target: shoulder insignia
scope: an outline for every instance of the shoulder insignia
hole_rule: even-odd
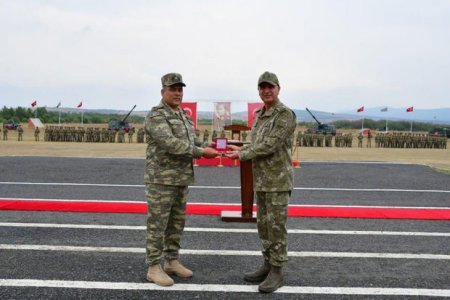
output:
[[[152,118],[156,116],[160,115],[160,112],[152,110],[152,112],[151,110],[148,115],[151,119]]]

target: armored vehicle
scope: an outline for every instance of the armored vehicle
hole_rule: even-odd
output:
[[[10,130],[16,130],[19,125],[20,124],[13,121],[9,121],[4,123],[3,122],[3,126]]]
[[[110,121],[108,125],[108,129],[116,130],[117,131],[122,130],[124,129],[127,133],[131,127],[129,123],[129,122],[126,121],[129,116],[134,109],[135,109],[136,105],[133,106],[133,107],[122,120],[116,120]]]
[[[334,125],[328,124],[324,124],[319,121],[318,120],[311,112],[307,107],[306,110],[318,124],[317,127],[308,129],[308,133],[329,134],[336,135],[336,129]]]
[[[448,138],[450,138],[450,128],[445,128],[441,127],[439,128],[435,128],[429,131],[429,135],[434,136],[444,136]]]

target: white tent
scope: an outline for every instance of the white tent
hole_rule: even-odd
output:
[[[39,120],[41,119],[35,118],[30,118],[28,121],[28,127],[34,129],[37,127],[42,128],[44,127],[43,123]]]

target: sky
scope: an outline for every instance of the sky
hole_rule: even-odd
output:
[[[258,102],[257,82],[259,75],[266,71],[277,73],[280,83],[280,100],[291,108],[335,112],[355,110],[359,107],[410,107],[420,109],[450,107],[450,1],[446,0],[289,0],[226,0],[131,0],[127,1],[105,0],[0,0],[0,107],[31,107],[31,103],[36,100],[39,106],[55,107],[60,101],[63,107],[76,107],[81,100],[85,109],[112,109],[129,110],[136,103],[136,110],[148,110],[161,100],[161,76],[170,72],[181,73],[185,82],[184,101],[197,101],[200,110],[213,110],[214,101],[232,101],[232,112],[246,110],[246,102]]]

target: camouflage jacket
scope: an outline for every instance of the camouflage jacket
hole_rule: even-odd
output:
[[[266,112],[264,107],[257,110],[254,123],[251,132],[251,143],[242,147],[239,156],[242,161],[252,159],[253,171],[254,191],[272,192],[281,191],[291,191],[293,187],[292,149],[296,124],[296,116],[294,112],[279,101],[277,103]]]
[[[195,134],[193,120],[179,107],[177,113],[161,100],[161,103],[150,111],[145,120],[145,129],[148,144],[146,152],[146,167],[144,179],[145,183],[150,183],[167,185],[186,186],[193,183],[194,179],[193,162],[193,158],[200,158],[203,152],[202,144]]]

